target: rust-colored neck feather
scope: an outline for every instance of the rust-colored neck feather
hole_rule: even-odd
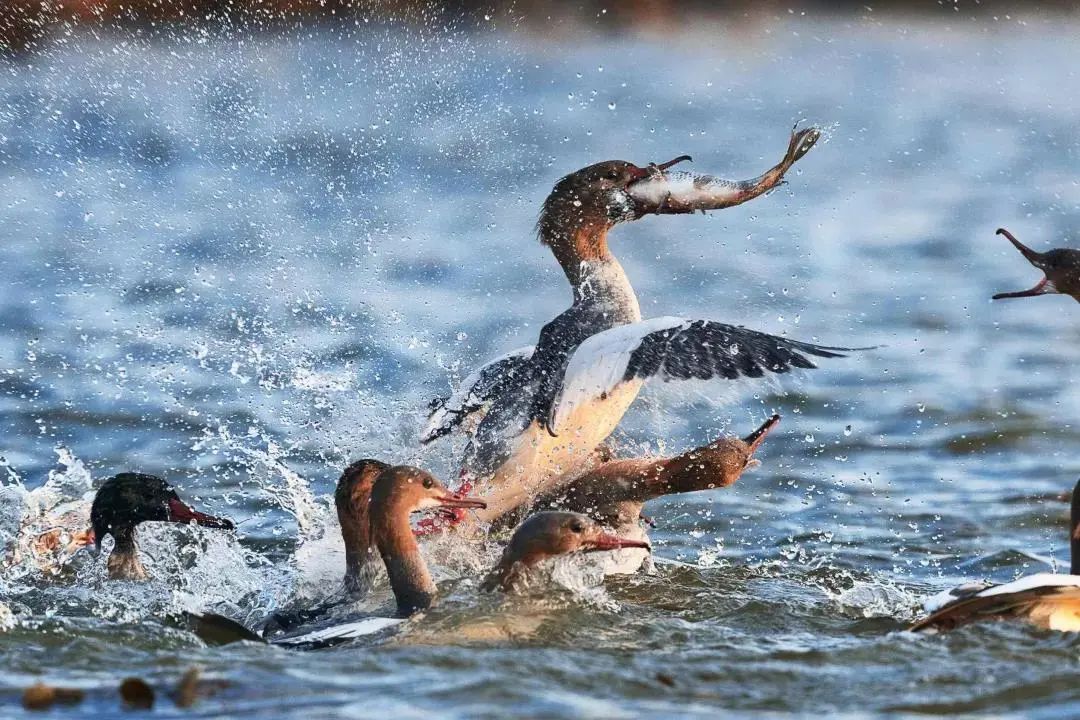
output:
[[[386,567],[389,580],[397,602],[399,614],[407,616],[430,607],[437,592],[437,588],[421,555],[409,522],[412,505],[399,497],[391,495],[383,501],[373,497],[370,508],[371,534]]]
[[[613,259],[607,244],[607,234],[612,224],[607,216],[603,205],[592,190],[571,185],[564,179],[545,201],[537,225],[538,238],[551,249],[571,284],[576,287],[581,281],[581,267],[583,262],[595,263]]]
[[[344,583],[346,592],[353,595],[365,592],[370,585],[374,572],[375,553],[371,537],[370,526],[366,509],[339,507],[338,512],[345,549],[346,569]]]

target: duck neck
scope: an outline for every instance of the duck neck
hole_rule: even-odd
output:
[[[437,589],[420,551],[409,523],[410,508],[392,503],[385,508],[374,502],[371,507],[371,531],[380,555],[385,565],[391,587],[396,598],[399,615],[408,616],[431,607],[437,593]]]
[[[640,318],[640,310],[636,296],[622,266],[610,250],[607,243],[607,229],[599,225],[582,225],[569,230],[560,229],[552,231],[542,237],[542,241],[549,246],[573,289],[575,305],[594,303],[609,304],[626,310],[636,318]]]
[[[1070,573],[1074,575],[1080,575],[1080,480],[1073,489],[1071,509],[1070,538],[1070,552],[1071,558]]]
[[[148,574],[138,558],[134,535],[134,527],[116,528],[112,533],[114,538],[114,547],[107,560],[108,575],[110,579],[119,580],[144,580],[148,578]]]
[[[364,595],[370,588],[374,579],[376,567],[376,557],[371,539],[370,525],[366,512],[358,518],[339,513],[342,535],[344,541],[346,569],[344,579],[344,590],[350,596]]]

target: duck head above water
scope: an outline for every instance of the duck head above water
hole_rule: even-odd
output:
[[[430,607],[437,593],[435,584],[421,555],[409,519],[411,513],[424,510],[445,508],[482,509],[487,506],[482,500],[451,491],[432,475],[418,468],[407,466],[395,466],[383,470],[374,481],[369,509],[371,540],[375,544],[384,563],[397,603],[399,615],[407,616]]]
[[[722,437],[712,442],[672,457],[613,459],[601,462],[577,477],[537,498],[535,507],[584,512],[599,521],[623,531],[637,524],[644,503],[661,496],[727,487],[735,483],[747,469],[761,464],[754,456],[768,435],[780,422],[780,415],[773,415],[745,438]],[[514,516],[509,514],[495,522],[505,526]]]
[[[649,551],[650,546],[647,542],[621,537],[610,533],[589,517],[576,512],[546,511],[536,513],[527,518],[515,531],[498,564],[485,579],[481,587],[485,590],[503,589],[510,590],[517,584],[523,573],[545,559],[572,553],[608,551],[626,548],[641,548]]]
[[[234,525],[230,520],[213,516],[194,510],[181,500],[172,486],[160,477],[138,473],[121,473],[107,480],[96,493],[91,509],[91,520],[96,544],[99,548],[104,535],[113,535],[114,547],[108,559],[108,571],[110,579],[145,579],[147,574],[138,558],[135,542],[135,528],[142,522],[194,523],[207,527],[233,530]]]
[[[1023,291],[998,293],[993,296],[994,300],[1010,298],[1031,297],[1047,294],[1067,294],[1080,302],[1080,250],[1066,249],[1054,249],[1041,253],[1035,251],[1021,243],[1007,229],[999,228],[996,233],[1008,239],[1032,265],[1045,273],[1043,279],[1030,289]]]

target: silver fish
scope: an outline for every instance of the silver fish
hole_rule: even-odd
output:
[[[710,175],[668,170],[673,164],[692,159],[688,156],[682,156],[666,163],[649,165],[649,176],[631,184],[627,189],[639,216],[647,214],[674,214],[721,209],[741,204],[773,189],[781,183],[786,172],[811,149],[821,136],[820,129],[811,127],[800,130],[793,130],[787,151],[781,162],[758,177],[750,180],[730,181]]]

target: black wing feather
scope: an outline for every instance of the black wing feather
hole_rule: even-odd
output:
[[[716,377],[734,379],[740,376],[759,378],[767,371],[780,374],[788,372],[793,368],[812,369],[817,367],[807,356],[827,358],[844,357],[845,353],[858,349],[818,345],[789,339],[718,322],[696,320],[683,327],[667,329],[648,334],[631,354],[623,379],[627,381],[659,376],[669,379],[710,379]]]

